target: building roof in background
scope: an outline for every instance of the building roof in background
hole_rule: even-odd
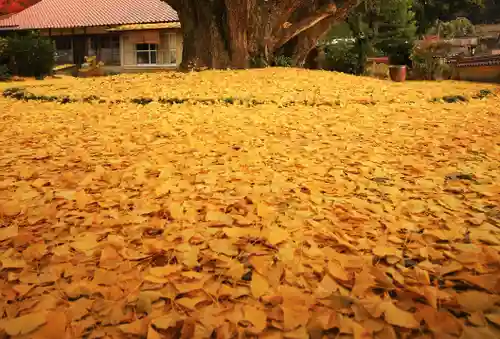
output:
[[[0,27],[15,27],[15,29],[46,29],[86,27],[120,25],[148,23],[175,22],[179,20],[176,11],[165,2],[160,0],[47,0],[43,0],[26,9],[3,20],[0,19]]]

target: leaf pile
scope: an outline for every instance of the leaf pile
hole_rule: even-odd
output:
[[[428,102],[431,97],[453,93],[477,93],[477,86],[470,83],[418,83],[398,84],[323,72],[269,69],[256,71],[179,74],[126,75],[101,79],[53,80],[28,89],[37,95],[83,97],[94,95],[111,100],[123,100],[122,105],[23,101],[1,98],[0,143],[0,335],[17,338],[338,338],[498,338],[500,334],[500,147],[500,100],[494,95],[459,106]],[[229,97],[242,97],[246,92],[259,100],[301,100],[319,88],[322,99],[348,101],[352,104],[336,107],[299,105],[284,107],[270,103],[249,107],[219,103],[203,106],[185,103],[168,106],[155,102],[142,106],[128,102],[131,97],[150,97],[171,92],[171,97],[202,97],[210,92]],[[367,97],[379,103],[374,106],[353,99]]]

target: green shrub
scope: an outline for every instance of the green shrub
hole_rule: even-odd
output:
[[[269,66],[266,60],[263,56],[252,56],[250,59],[250,67],[253,68],[265,68]]]
[[[292,65],[292,59],[293,58],[282,55],[280,55],[276,57],[274,61],[274,65],[277,67],[291,67]]]
[[[7,38],[7,45],[3,54],[9,59],[9,67],[12,74],[23,76],[34,76],[38,78],[51,74],[54,63],[54,47],[52,42],[49,38],[41,37],[35,33],[28,33],[22,35],[18,34],[8,37]]]
[[[0,81],[5,81],[10,79],[11,78],[11,74],[9,69],[7,65],[3,64],[0,64]]]
[[[333,44],[329,44],[324,46],[325,58],[325,63],[323,68],[327,70],[340,72],[352,74],[355,74],[359,61],[359,55],[356,49],[355,42],[348,39],[339,39]]]
[[[445,62],[445,58],[451,49],[451,46],[448,42],[436,41],[425,42],[425,41],[415,45],[413,49],[411,57],[412,63],[413,75],[415,79],[425,80],[448,79],[451,75],[451,67]]]
[[[377,48],[383,51],[389,58],[389,63],[392,65],[405,65],[411,67],[412,63],[411,58],[413,45],[413,41],[404,39],[395,38],[391,38],[382,41],[377,44]]]

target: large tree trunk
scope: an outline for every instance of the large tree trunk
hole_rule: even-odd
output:
[[[231,62],[230,53],[228,49],[229,41],[227,34],[228,26],[226,22],[227,12],[225,5],[224,0],[184,0],[177,1],[175,9],[177,10],[181,24],[183,35],[183,59],[181,67],[187,69],[202,69],[205,67],[223,69],[231,66]]]
[[[292,48],[294,64],[299,66],[303,65],[308,54],[331,25],[345,18],[349,10],[357,4],[358,0],[170,0],[166,0],[179,14],[184,40],[183,58],[181,69],[196,69],[213,68],[217,69],[234,68],[248,68],[252,62],[259,61],[263,64],[271,64],[278,52],[286,45],[293,42],[297,45]]]

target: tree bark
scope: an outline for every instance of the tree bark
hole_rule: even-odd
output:
[[[335,4],[329,4],[324,7],[307,16],[294,24],[290,24],[290,27],[283,27],[280,34],[276,38],[276,42],[271,46],[275,49],[279,48],[296,36],[305,31],[319,24],[323,20],[331,16],[335,13],[337,9]]]
[[[334,14],[298,35],[295,39],[289,42],[286,47],[288,51],[287,55],[291,57],[293,66],[298,67],[304,67],[309,55],[313,49],[317,48],[318,41],[322,39],[334,25],[338,24],[344,21],[350,10],[357,6],[359,2],[358,0],[346,0],[342,6],[338,8]]]
[[[262,60],[263,64],[271,64],[277,54],[285,45],[295,41],[296,46],[292,48],[294,64],[300,66],[304,63],[308,53],[312,50],[321,36],[329,29],[331,24],[343,19],[359,0],[170,0],[166,0],[178,13],[184,37],[182,69],[198,69],[213,68],[217,69],[234,68],[248,68],[253,60]]]

